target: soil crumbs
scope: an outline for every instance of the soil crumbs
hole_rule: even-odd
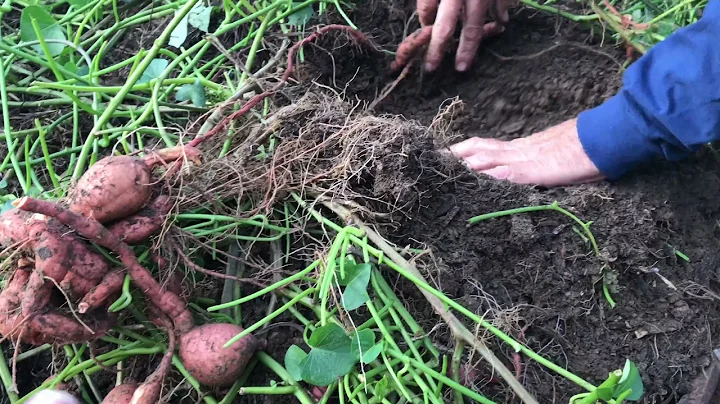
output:
[[[403,247],[430,248],[434,262],[428,275],[440,290],[477,313],[493,318],[498,326],[549,359],[597,385],[629,358],[637,364],[645,384],[644,403],[674,403],[689,392],[691,381],[708,365],[720,324],[717,302],[719,250],[718,161],[706,151],[682,163],[657,162],[616,183],[548,189],[517,186],[490,180],[459,169],[452,174],[433,163],[435,152],[412,146],[402,163],[384,162],[367,191],[371,197],[405,203],[407,217],[397,217],[392,233],[386,228],[384,235]],[[455,74],[450,57],[438,73],[422,75],[416,68],[381,105],[379,110],[431,125],[441,107],[457,100],[448,129],[465,137],[476,136],[506,139],[525,136],[569,118],[602,102],[616,91],[621,81],[616,50],[597,47],[586,30],[552,16],[521,8],[511,20],[511,26],[501,37],[485,42],[471,73]],[[322,46],[333,51],[315,51],[307,59],[316,80],[344,91],[345,96],[371,101],[388,81],[386,66],[347,47]],[[501,210],[555,202],[592,224],[591,228],[616,277],[613,295],[618,305],[612,310],[602,295],[600,263],[568,217],[554,212],[539,212],[493,219],[468,227],[467,220],[472,216]],[[398,6],[394,1],[373,1],[360,6],[353,18],[379,45],[394,48],[402,38],[413,4]],[[565,402],[580,390],[524,357],[518,370],[522,381],[541,403]],[[512,402],[511,394],[495,388],[487,374],[479,389],[497,402]],[[408,301],[423,301],[416,288],[397,279],[398,292]],[[416,318],[435,318],[429,309],[415,308]],[[443,328],[427,322],[425,330],[434,330],[442,341]],[[408,143],[424,144],[421,134],[407,138]],[[512,352],[505,348],[508,366],[513,370]],[[481,371],[485,363],[470,362]]]

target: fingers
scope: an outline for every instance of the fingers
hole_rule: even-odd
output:
[[[509,22],[508,5],[509,2],[506,0],[495,0],[493,3],[493,15],[499,24],[503,26]]]
[[[432,25],[435,19],[438,7],[438,0],[417,0],[417,10],[419,19],[422,26],[428,26]]]
[[[466,2],[466,6],[464,22],[459,45],[456,56],[456,70],[463,72],[468,69],[476,54],[483,36],[483,28],[487,12],[488,1],[475,1],[471,0]]]
[[[31,397],[27,404],[79,404],[79,401],[74,397],[68,393],[62,391],[52,390],[42,390]]]
[[[445,48],[452,36],[458,21],[463,4],[463,0],[443,0],[439,6],[436,19],[433,26],[432,36],[426,57],[425,69],[431,72],[437,69],[441,62],[444,55]]]
[[[489,150],[489,151],[504,150],[506,142],[494,139],[489,139],[474,137],[450,146],[450,150],[457,158],[465,158],[484,151]]]

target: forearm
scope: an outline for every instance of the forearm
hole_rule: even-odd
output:
[[[600,171],[611,179],[619,177],[640,163],[659,157],[675,160],[684,158],[708,142],[720,139],[720,0],[711,0],[700,21],[676,32],[653,48],[625,71],[623,87],[618,94],[598,107],[579,114],[577,127],[581,142],[587,154]]]

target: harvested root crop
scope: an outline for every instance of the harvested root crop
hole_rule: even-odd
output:
[[[117,386],[109,392],[103,400],[101,404],[126,404],[130,403],[135,392],[137,388],[137,384],[133,383],[125,383]]]
[[[199,152],[195,149],[182,146],[159,151],[145,158],[126,156],[113,156],[102,159],[92,166],[79,180],[70,199],[69,210],[102,223],[106,223],[116,220],[125,218],[138,212],[149,202],[152,195],[152,168],[161,163],[170,162],[186,157],[191,160],[199,163]]]
[[[251,335],[242,338],[227,348],[223,346],[232,338],[244,330],[241,326],[230,324],[219,323],[200,326],[183,335],[180,340],[180,357],[188,371],[202,384],[218,387],[228,386],[235,382],[242,373],[255,352],[260,348],[260,341]]]

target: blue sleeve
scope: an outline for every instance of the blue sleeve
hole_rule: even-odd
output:
[[[619,93],[596,108],[585,111],[578,116],[577,129],[582,144],[587,154],[601,172],[610,179],[618,178],[640,163],[659,157],[671,160],[677,160],[687,157],[703,145],[720,139],[720,0],[710,0],[699,21],[672,34],[652,48],[625,71],[622,88]]]

